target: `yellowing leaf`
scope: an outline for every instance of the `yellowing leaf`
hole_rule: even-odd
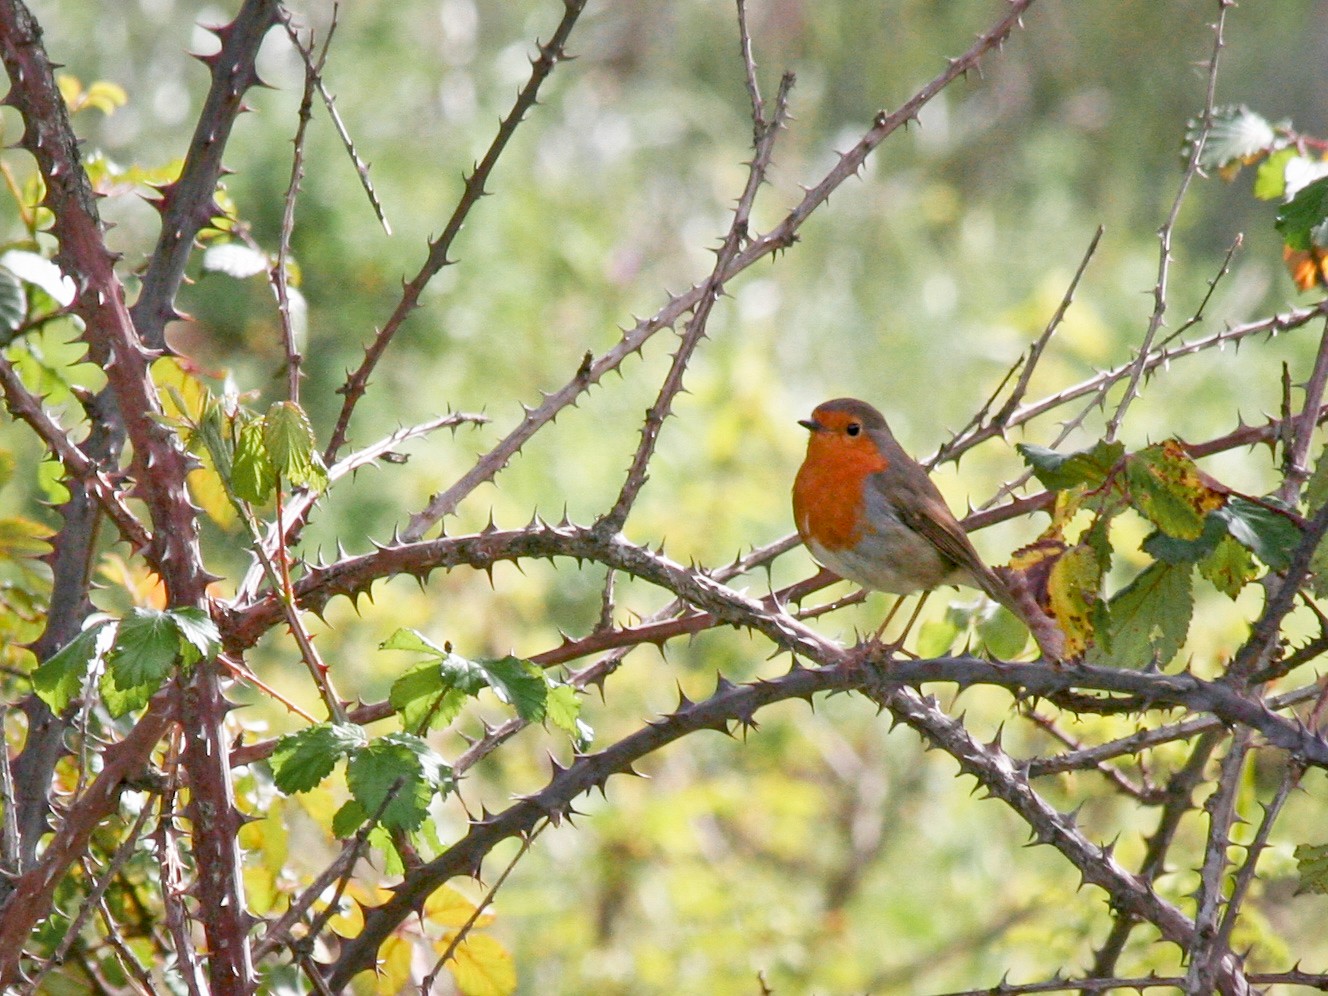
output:
[[[1126,471],[1132,505],[1164,533],[1186,539],[1195,539],[1202,533],[1205,514],[1225,505],[1226,496],[1217,484],[1201,472],[1177,440],[1168,440],[1164,443],[1145,448],[1127,458]]]
[[[383,993],[402,993],[410,990],[413,943],[399,935],[392,935],[386,939],[378,950],[378,970],[377,991]]]
[[[1099,591],[1100,579],[1097,555],[1088,545],[1080,544],[1064,552],[1052,566],[1048,582],[1049,613],[1065,636],[1065,656],[1071,659],[1081,656],[1094,639],[1093,612]]]
[[[463,996],[508,996],[515,991],[517,982],[516,970],[512,956],[497,940],[486,935],[470,935],[459,944],[447,966]],[[444,948],[451,938],[446,938],[440,943]]]
[[[425,920],[446,927],[462,927],[474,913],[476,905],[459,892],[448,886],[443,886],[433,892],[425,902],[423,914]],[[481,927],[489,925],[495,919],[491,913],[486,913],[476,918],[474,926]]]

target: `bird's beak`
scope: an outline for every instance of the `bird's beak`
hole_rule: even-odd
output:
[[[825,427],[814,419],[800,419],[797,423],[811,432],[818,432],[823,431]]]

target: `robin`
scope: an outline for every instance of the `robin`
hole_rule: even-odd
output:
[[[864,401],[842,397],[820,405],[802,424],[810,433],[806,457],[796,476],[792,496],[796,528],[813,557],[826,568],[866,588],[902,596],[948,584],[975,587],[1009,609],[1029,626],[1048,657],[1059,658],[1060,632],[1049,618],[1029,619],[1036,606],[1025,592],[1022,601],[980,557],[925,469],[902,450],[880,412]]]

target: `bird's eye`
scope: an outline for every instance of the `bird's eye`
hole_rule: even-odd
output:
[[[847,435],[854,437],[858,436],[860,434],[862,427],[860,423],[856,421],[848,423],[845,430]]]

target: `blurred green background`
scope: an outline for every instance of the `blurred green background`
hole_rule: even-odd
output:
[[[878,404],[907,448],[926,455],[962,426],[1052,314],[1099,223],[1107,233],[1032,389],[1036,398],[1127,360],[1146,326],[1159,261],[1156,234],[1176,193],[1185,120],[1201,111],[1216,2],[1038,2],[1009,42],[887,143],[802,231],[798,246],[736,279],[718,305],[626,535],[712,566],[791,531],[787,493],[804,441],[796,420],[825,398],[852,393]],[[1026,832],[1003,808],[968,797],[970,784],[856,698],[773,709],[744,741],[697,735],[651,760],[648,780],[621,779],[582,805],[587,818],[544,835],[499,894],[494,932],[516,955],[521,993],[758,993],[758,972],[777,993],[928,992],[1084,969],[1109,920],[1103,900],[1047,849],[1022,850]],[[305,548],[363,552],[464,470],[535,402],[667,297],[705,276],[743,180],[752,132],[731,2],[592,1],[538,107],[517,134],[443,272],[397,340],[352,428],[358,444],[449,408],[489,413],[492,424],[412,444],[410,464],[362,472],[323,501]],[[344,5],[325,78],[381,196],[394,235],[381,231],[325,113],[315,108],[293,246],[309,307],[305,404],[325,440],[341,400],[333,392],[415,271],[528,71],[534,37],[547,38],[562,10],[558,2],[401,1]],[[998,2],[750,0],[753,41],[767,97],[784,69],[797,73],[791,116],[755,216],[767,228],[865,131],[877,109],[897,107],[1004,11]],[[426,591],[403,581],[377,587],[375,605],[333,605],[318,641],[343,691],[379,699],[403,662],[375,648],[397,626],[413,626],[467,654],[536,653],[594,625],[604,574],[596,567],[563,563],[438,576]],[[122,84],[130,104],[108,119],[81,118],[89,144],[119,164],[162,165],[183,154],[208,81],[188,52],[216,47],[197,25],[223,23],[232,7],[159,0],[38,2],[50,54],[80,78]],[[525,524],[533,512],[584,522],[611,505],[675,340],[664,332],[468,501],[447,531]],[[1285,309],[1300,299],[1283,270],[1271,205],[1253,200],[1246,174],[1232,184],[1197,179],[1177,225],[1169,327],[1189,318],[1239,233],[1245,239],[1195,335]],[[1279,409],[1281,363],[1303,381],[1317,336],[1308,330],[1183,362],[1149,382],[1122,435],[1131,447],[1172,434],[1200,441]],[[1217,102],[1243,103],[1312,134],[1328,134],[1324,79],[1328,16],[1315,0],[1283,0],[1231,12]],[[604,744],[687,695],[706,695],[719,672],[736,681],[785,669],[761,639],[712,632],[688,644],[636,651],[585,712]],[[265,402],[285,396],[272,296],[262,283],[196,272],[171,341]],[[228,150],[226,187],[260,247],[276,250],[303,70],[283,35],[272,33],[259,66],[272,89],[254,91]],[[1256,966],[1280,967],[1324,957],[1322,897],[1289,898],[1290,841],[1279,841],[1266,860],[1271,880],[1250,906]],[[473,810],[540,785],[557,738],[534,728],[488,759],[462,786]],[[1120,858],[1135,863],[1155,816],[1111,796],[1103,780],[1082,776],[1042,787],[1064,808],[1085,799],[1089,834],[1121,837]],[[939,476],[954,505],[981,501],[1022,468],[1011,445],[995,441]],[[128,275],[153,245],[157,216],[135,194],[103,202]],[[1191,638],[1196,658],[1217,659],[1241,640],[1247,604],[1212,603]],[[1274,480],[1263,449],[1216,458],[1204,467],[1234,487],[1259,493]],[[270,680],[311,705],[291,645],[273,638],[251,661]],[[1012,713],[1005,695],[970,692],[959,705],[985,736]],[[745,583],[754,594],[809,575],[813,563],[800,550]],[[976,538],[993,562],[1035,535],[1041,524],[1023,520]],[[887,602],[879,596],[817,624],[846,639],[878,618]],[[1142,930],[1122,967],[1174,969],[1175,953]],[[623,584],[618,618],[664,605],[660,591]],[[1196,879],[1181,868],[1161,881],[1163,893],[1185,904]],[[294,4],[300,23],[326,33],[330,4]],[[213,563],[243,570],[236,544],[214,534]],[[1048,740],[1012,725],[1016,753],[1051,749]],[[1087,740],[1124,728],[1092,720],[1069,728]],[[1058,430],[1049,417],[1020,438],[1046,445]],[[21,504],[33,487],[19,475],[5,498]],[[443,840],[463,825],[455,806],[442,815]],[[1096,415],[1076,440],[1101,432]]]

